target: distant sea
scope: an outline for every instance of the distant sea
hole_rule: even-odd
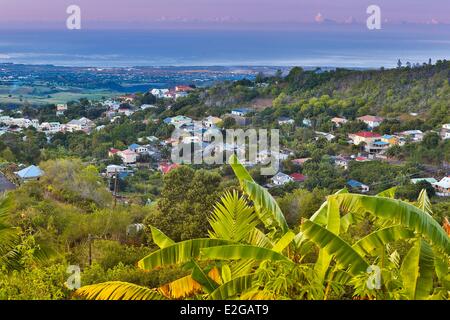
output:
[[[0,30],[0,62],[6,62],[28,64],[49,64],[67,66],[123,67],[140,66],[211,66],[215,65],[228,66],[288,66],[297,65],[315,67],[343,67],[366,68],[394,67],[398,60],[422,63],[431,59],[450,59],[450,26],[428,26],[406,25],[386,27],[382,30],[370,31],[362,26],[342,27],[329,26],[292,30],[249,30],[245,31],[233,30],[229,31],[221,30],[184,30],[116,31],[86,30],[34,31]]]

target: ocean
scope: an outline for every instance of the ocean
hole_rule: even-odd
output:
[[[427,62],[430,57],[434,60],[450,58],[450,26],[430,26],[405,25],[386,27],[381,30],[370,31],[362,26],[325,26],[317,28],[298,28],[294,30],[154,30],[139,31],[133,30],[39,30],[30,31],[10,30],[0,30],[0,62],[31,64],[49,64],[67,66],[124,67],[139,66],[257,66],[287,66],[298,65],[308,67],[343,67],[366,68],[395,67],[399,58],[404,62],[418,63]]]

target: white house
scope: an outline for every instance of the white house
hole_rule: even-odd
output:
[[[408,130],[406,131],[401,132],[397,135],[406,139],[410,139],[413,142],[420,142],[422,141],[424,137],[424,133],[420,130]]]
[[[278,124],[281,125],[291,125],[295,123],[295,120],[287,117],[280,117],[278,120]]]
[[[131,150],[127,149],[128,150],[121,151],[117,153],[122,159],[123,163],[127,165],[131,164],[135,164],[137,160],[138,154],[135,152]]]
[[[232,115],[240,116],[243,117],[247,115],[247,114],[251,112],[251,110],[246,108],[241,108],[239,109],[233,109],[231,112]]]
[[[344,118],[336,117],[335,117],[331,119],[331,122],[335,124],[337,126],[335,127],[340,127],[346,123],[348,122],[348,120]]]
[[[208,128],[210,128],[214,127],[218,124],[222,122],[222,119],[217,117],[211,116],[209,116],[203,120],[203,125]]]
[[[438,182],[432,184],[436,191],[436,195],[438,196],[445,197],[450,197],[450,176],[444,178]]]
[[[361,117],[357,118],[357,120],[361,121],[367,124],[368,127],[373,129],[374,128],[378,127],[384,120],[384,118],[370,115],[368,115]]]
[[[450,139],[450,123],[448,124],[444,124],[442,127],[440,134],[441,138],[444,140]]]
[[[165,94],[169,92],[169,89],[152,89],[150,93],[157,98],[161,99],[165,97]]]
[[[51,133],[56,133],[62,131],[62,127],[60,123],[58,122],[43,122],[39,127],[39,131],[45,131]]]
[[[288,175],[281,172],[280,172],[273,176],[271,180],[274,185],[280,186],[286,184],[290,182],[293,182],[293,178]]]
[[[108,176],[110,176],[114,175],[114,174],[123,172],[127,171],[126,167],[118,165],[109,165],[108,167],[107,165],[106,172]]]
[[[70,132],[81,131],[88,133],[94,128],[95,128],[95,123],[92,121],[84,117],[81,118],[77,120],[72,120],[68,123],[65,126],[66,131]]]

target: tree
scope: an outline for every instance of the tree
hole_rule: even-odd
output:
[[[190,239],[196,236],[206,236],[208,227],[207,220],[208,215],[219,196],[220,184],[221,179],[220,175],[204,170],[199,170],[195,171],[189,167],[183,166],[168,173],[164,178],[164,185],[154,213],[147,217],[146,223],[154,226],[166,233],[172,238],[178,240],[183,240]]]
[[[397,63],[397,66],[399,69],[402,68],[402,63],[400,59],[399,59]]]
[[[182,264],[192,272],[188,275],[158,288],[151,289],[133,284],[120,282],[110,282],[82,287],[76,291],[76,295],[88,299],[111,300],[130,299],[142,300],[192,298],[228,300],[226,299],[325,299],[345,296],[344,286],[350,286],[353,291],[348,298],[355,297],[366,299],[397,299],[401,297],[408,299],[447,299],[448,284],[444,279],[449,276],[447,256],[450,252],[450,238],[436,221],[429,216],[430,205],[426,193],[422,193],[415,205],[391,199],[395,190],[388,190],[377,196],[370,196],[351,194],[343,190],[329,197],[311,218],[303,221],[297,234],[289,229],[279,206],[266,190],[255,183],[242,165],[233,157],[230,162],[240,181],[242,197],[237,192],[226,193],[216,205],[213,214],[209,220],[211,227],[209,238],[194,239],[177,243],[156,228],[151,228],[153,240],[160,248],[138,262],[138,267],[146,271]],[[371,219],[374,226],[354,244],[344,240],[349,228],[365,219]],[[367,270],[374,260],[383,272],[380,285],[384,290],[377,290],[366,285],[371,275]],[[413,245],[402,258],[387,243],[409,240]],[[312,265],[307,259],[315,246],[319,254],[313,258],[316,264]],[[433,277],[438,277],[440,282],[434,286]],[[257,227],[260,223],[264,225],[266,233]],[[394,257],[390,259],[379,259],[380,255]]]
[[[432,149],[436,148],[439,144],[440,139],[438,134],[434,132],[430,132],[426,133],[423,139],[422,144],[424,146],[428,149]]]

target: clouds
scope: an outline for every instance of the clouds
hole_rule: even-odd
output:
[[[341,0],[337,1],[333,0],[129,0],[125,1],[112,0],[3,0],[0,15],[0,21],[63,21],[66,17],[65,9],[72,4],[77,4],[82,8],[84,18],[91,21],[145,22],[163,20],[193,21],[266,22],[321,22],[324,18],[343,22],[351,17],[359,21],[365,20],[367,6],[375,3],[380,6],[384,17],[390,21],[397,22],[405,21],[426,23],[427,22],[450,22],[450,1],[446,0]]]

